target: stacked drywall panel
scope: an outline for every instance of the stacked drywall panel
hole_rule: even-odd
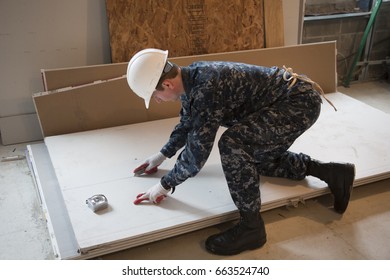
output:
[[[125,68],[123,64],[77,69],[81,78],[75,84],[71,78],[67,89],[56,89],[36,95],[34,99],[46,142],[39,147],[32,145],[29,149],[41,195],[46,203],[57,247],[59,258],[88,258],[139,245],[197,229],[235,218],[236,210],[231,200],[221,168],[218,153],[215,148],[201,173],[178,187],[176,192],[157,206],[146,204],[136,206],[132,203],[137,194],[145,191],[159,180],[163,174],[173,167],[175,158],[166,161],[158,173],[151,176],[134,177],[131,172],[144,158],[158,151],[168,138],[178,118],[173,118],[178,112],[177,104],[167,108],[165,115],[158,120],[153,120],[149,112],[144,110],[143,103],[126,86],[125,77],[112,78],[112,71],[121,68],[116,74],[121,74]],[[335,42],[329,43],[191,57],[173,58],[179,65],[186,65],[195,60],[222,60],[239,61],[264,65],[287,65],[296,68],[298,72],[307,74],[319,83],[336,106],[337,113],[325,101],[320,119],[312,128],[295,142],[290,150],[306,153],[323,161],[353,161],[357,166],[355,186],[390,177],[389,132],[380,128],[390,126],[390,116],[335,91]],[[262,211],[288,204],[294,204],[298,201],[328,193],[325,183],[312,177],[297,182],[275,178],[262,177],[260,188],[262,195]],[[106,194],[110,206],[97,214],[90,210],[85,203],[87,198],[98,193]],[[105,112],[129,106],[129,118],[124,123],[118,122],[122,113],[110,114]],[[91,82],[90,70],[99,70],[99,82]],[[54,226],[59,215],[67,216],[69,223]],[[59,77],[47,79],[54,71],[43,71],[48,85]],[[56,188],[57,192],[51,195],[47,188]],[[73,73],[72,69],[61,69],[62,75],[66,72]],[[62,116],[59,122],[54,116]],[[61,250],[59,244],[67,248]],[[157,103],[153,110],[158,111]],[[92,122],[97,125],[89,127]],[[105,117],[99,120],[100,114]]]
[[[179,116],[180,104],[171,102],[157,105],[153,100],[148,110],[142,105],[143,101],[132,92],[127,85],[125,76],[128,63],[118,63],[109,65],[101,65],[86,67],[61,69],[41,70],[47,91],[34,94],[33,98],[44,137],[49,136],[100,128],[148,121]],[[217,60],[234,61],[266,66],[292,67],[295,72],[309,75],[311,79],[319,83],[326,93],[336,92],[336,66],[335,59],[336,55],[335,42],[325,42],[327,43],[310,44],[286,47],[222,53],[174,58],[169,59],[180,66],[188,65],[197,60]],[[53,118],[53,111],[59,117]]]
[[[48,137],[45,142],[65,205],[80,254],[75,256],[86,258],[140,245],[198,229],[235,218],[236,209],[230,197],[219,161],[218,151],[214,148],[208,161],[198,176],[188,180],[178,187],[175,193],[156,206],[148,203],[139,205],[132,204],[136,195],[145,191],[159,181],[160,177],[173,167],[175,158],[165,161],[159,172],[151,176],[134,177],[131,171],[145,158],[160,148],[169,136],[169,132],[177,122],[176,118],[162,120]],[[291,151],[307,153],[314,158],[326,161],[344,161],[356,163],[356,186],[390,177],[390,132],[380,128],[390,126],[390,117],[386,114],[340,93],[327,94],[339,109],[337,113],[329,105],[324,104],[321,116],[317,123],[293,144]],[[285,205],[293,205],[299,201],[329,193],[324,182],[310,176],[300,182],[277,178],[261,177],[262,211]],[[109,207],[102,211],[95,213],[85,205],[85,200],[94,194],[105,194],[109,202]]]

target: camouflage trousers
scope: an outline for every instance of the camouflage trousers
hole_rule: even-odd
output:
[[[311,85],[303,82],[299,82],[289,90],[283,88],[286,92],[286,97],[270,106],[261,109],[226,130],[221,137],[218,144],[223,169],[231,196],[239,211],[259,211],[261,206],[260,187],[260,175],[287,178],[298,180],[305,178],[308,163],[311,157],[302,153],[298,154],[288,151],[289,148],[297,138],[315,123],[319,116],[321,108],[321,99],[319,93],[312,89]]]

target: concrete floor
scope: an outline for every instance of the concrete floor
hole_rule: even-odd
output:
[[[339,215],[330,209],[333,199],[328,195],[309,200],[295,208],[283,207],[263,212],[269,241],[263,248],[228,257],[222,257],[209,254],[204,250],[204,241],[208,236],[231,226],[233,222],[222,224],[142,246],[99,257],[99,259],[268,259],[295,259],[300,260],[317,259],[390,259],[390,179],[362,186],[354,189],[349,207],[344,215]],[[40,207],[39,199],[26,160],[0,162],[0,259],[22,260],[41,259],[54,259],[51,243],[44,215]],[[350,88],[339,87],[339,91],[390,114],[390,84],[384,81],[351,84]],[[24,154],[27,143],[15,145],[5,146],[0,145],[0,158]]]

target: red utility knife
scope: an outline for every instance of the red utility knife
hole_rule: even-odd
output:
[[[142,193],[138,195],[137,195],[136,199],[137,198],[134,202],[135,205],[137,205],[146,200],[150,200],[147,198],[140,198],[141,196],[145,194],[146,193]],[[162,196],[157,197],[156,202],[156,204],[160,203],[166,196],[164,195],[160,195]]]
[[[147,168],[149,164],[148,163],[144,163],[146,164],[143,164],[135,169],[134,170],[133,172],[135,176],[137,176],[141,175],[145,173],[146,174],[152,174],[157,172],[158,168],[157,166],[147,171],[146,172],[146,168]]]

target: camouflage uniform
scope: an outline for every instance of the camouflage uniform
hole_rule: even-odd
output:
[[[238,209],[242,211],[259,211],[261,205],[259,185],[260,175],[289,178],[299,180],[306,176],[307,165],[310,160],[309,155],[292,153],[288,149],[296,139],[316,121],[320,113],[321,101],[320,94],[312,88],[310,83],[299,81],[290,89],[283,77],[284,70],[277,67],[270,68],[245,64],[228,62],[196,62],[187,67],[182,67],[182,76],[185,92],[181,97],[182,108],[180,114],[180,122],[173,131],[168,142],[161,151],[166,157],[171,157],[180,149],[185,146],[172,170],[161,179],[163,186],[175,187],[187,179],[196,175],[204,165],[210,154],[218,128],[223,126],[228,128],[221,137],[218,143],[223,169],[232,198]]]

